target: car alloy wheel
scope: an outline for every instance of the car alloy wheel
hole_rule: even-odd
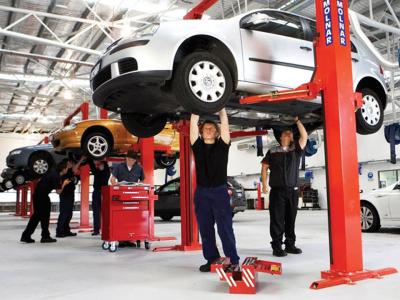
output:
[[[13,184],[11,180],[6,180],[4,183],[5,188],[8,189],[9,189],[13,188]]]
[[[43,159],[38,159],[34,162],[33,167],[33,171],[37,174],[41,175],[45,174],[48,170],[49,169],[49,165],[47,161]]]
[[[17,176],[16,174],[14,181],[15,179],[15,183],[18,185],[21,185],[25,183],[25,178],[22,174],[18,174]]]
[[[93,135],[95,136],[90,137],[87,142],[87,150],[90,155],[94,157],[102,157],[106,155],[108,151],[109,147],[108,141],[107,141],[105,137],[97,135]]]
[[[371,126],[375,126],[378,124],[381,117],[381,113],[379,103],[377,99],[374,96],[370,95],[365,95],[363,98],[363,104],[361,108],[361,114],[364,119],[365,122]]]
[[[200,100],[206,103],[211,103],[220,100],[223,95],[225,91],[226,85],[226,80],[224,75],[220,68],[214,63],[209,61],[201,61],[193,65],[193,66],[189,72],[189,85],[191,90],[196,97]]]
[[[369,230],[372,226],[374,222],[374,216],[372,212],[368,207],[364,206],[362,206],[361,209],[361,222],[362,230]]]

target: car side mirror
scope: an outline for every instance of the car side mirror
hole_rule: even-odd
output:
[[[270,19],[267,15],[258,13],[259,14],[254,14],[250,17],[251,18],[241,25],[241,28],[246,29],[251,29],[253,26],[265,23],[267,23],[271,20]]]

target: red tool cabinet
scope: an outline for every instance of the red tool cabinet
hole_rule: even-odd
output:
[[[103,186],[102,189],[103,200],[102,205],[102,232],[101,236],[103,241],[103,249],[114,253],[118,248],[118,241],[128,241],[135,242],[140,248],[140,242],[144,240],[146,249],[150,249],[150,241],[161,240],[161,238],[154,237],[154,200],[157,200],[158,196],[154,194],[154,188],[149,185],[140,184],[136,185],[125,185]],[[172,238],[163,238],[167,240]]]

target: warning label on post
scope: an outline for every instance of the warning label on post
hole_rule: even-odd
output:
[[[325,37],[325,41],[327,46],[332,44],[333,42],[332,26],[331,9],[331,4],[330,0],[324,0],[323,3],[324,26]]]

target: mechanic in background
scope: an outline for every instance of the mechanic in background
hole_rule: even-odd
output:
[[[78,234],[71,232],[70,226],[70,222],[72,218],[75,199],[75,188],[80,179],[79,175],[80,173],[79,168],[86,157],[83,155],[77,163],[70,159],[66,159],[68,170],[66,174],[62,176],[62,180],[69,179],[70,183],[66,186],[60,195],[60,213],[58,219],[56,231],[56,237],[61,238],[71,236],[75,236]]]
[[[138,160],[138,154],[132,150],[128,150],[126,157],[126,162],[118,164],[112,171],[111,181],[110,179],[112,185],[125,181],[125,182],[136,183],[144,180],[144,174],[142,166],[138,163],[137,158]]]
[[[261,173],[262,181],[262,189],[264,193],[268,193],[267,178],[267,172],[270,168],[269,185],[271,187],[269,208],[270,216],[270,233],[272,240],[273,255],[280,257],[285,256],[289,253],[294,254],[301,254],[303,251],[295,246],[296,237],[295,232],[295,222],[297,214],[299,194],[298,192],[299,170],[300,163],[308,137],[307,131],[297,116],[295,120],[300,136],[299,140],[294,141],[293,132],[291,128],[282,131],[280,138],[279,145],[269,150],[262,161],[262,169]],[[285,250],[282,249],[283,234],[285,234]]]
[[[92,236],[96,236],[99,235],[101,226],[101,209],[102,195],[101,190],[102,186],[107,186],[110,176],[110,169],[108,165],[107,161],[101,160],[89,160],[89,165],[92,173],[94,177],[92,199],[93,223],[93,231]]]
[[[137,160],[139,155],[133,150],[128,150],[126,157],[126,161],[117,165],[112,171],[112,175],[110,181],[112,185],[115,185],[122,182],[137,183],[144,180],[144,172],[142,167]],[[137,246],[129,241],[119,241],[119,247],[134,247]]]
[[[228,193],[227,178],[227,171],[228,157],[230,145],[230,135],[228,118],[225,108],[219,112],[221,126],[220,128],[215,122],[207,120],[198,127],[199,116],[192,114],[190,121],[190,140],[195,160],[197,185],[194,198],[195,210],[202,241],[203,254],[207,262],[198,269],[202,272],[210,272],[211,264],[220,257],[216,244],[215,231],[214,227],[216,223],[225,256],[230,258],[230,270],[237,270],[239,267],[239,257],[237,253],[236,244],[233,228],[232,219],[232,210],[230,204],[230,197]]]
[[[58,241],[50,237],[49,226],[51,207],[51,203],[49,195],[54,188],[58,194],[61,194],[65,187],[70,183],[69,179],[60,180],[68,171],[67,161],[62,161],[56,165],[56,169],[50,171],[39,180],[32,197],[34,208],[34,212],[30,218],[26,228],[22,234],[20,241],[26,243],[33,243],[36,241],[30,237],[34,232],[39,222],[41,223],[42,233],[41,243],[50,243]]]

